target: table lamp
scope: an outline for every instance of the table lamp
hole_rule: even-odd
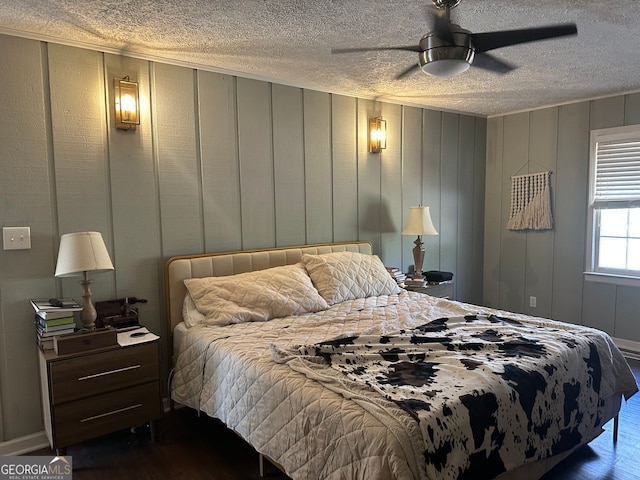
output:
[[[404,228],[401,235],[417,235],[417,239],[414,241],[415,247],[413,248],[414,266],[414,271],[413,278],[422,278],[422,268],[425,252],[421,238],[424,235],[439,235],[433,224],[430,215],[429,207],[421,206],[410,207],[409,214]]]
[[[95,329],[95,321],[97,317],[97,312],[91,301],[91,293],[90,286],[92,282],[88,277],[88,272],[104,272],[114,269],[101,234],[97,232],[76,232],[62,235],[57,262],[55,277],[84,276],[80,283],[83,288],[83,307],[80,315],[84,328],[90,330]]]

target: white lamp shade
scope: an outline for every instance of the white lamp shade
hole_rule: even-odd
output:
[[[87,271],[102,272],[115,269],[114,268],[101,235],[99,232],[76,232],[62,235],[60,245],[55,274],[56,277],[66,277],[77,276]]]
[[[402,232],[403,235],[415,235],[419,236],[426,235],[439,235],[431,220],[429,207],[425,206],[415,206],[410,208],[409,214],[404,228]]]

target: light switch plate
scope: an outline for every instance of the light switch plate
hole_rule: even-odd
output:
[[[3,246],[4,250],[11,250],[30,249],[31,247],[30,227],[3,227]]]

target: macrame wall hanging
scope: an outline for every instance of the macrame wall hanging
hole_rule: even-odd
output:
[[[513,230],[548,230],[553,228],[553,221],[551,209],[551,200],[550,181],[551,171],[513,176],[511,178],[511,205],[509,221],[507,225],[508,229]]]

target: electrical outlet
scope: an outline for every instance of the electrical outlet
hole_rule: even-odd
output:
[[[535,308],[537,305],[537,297],[533,296],[530,296],[530,307],[531,307]]]
[[[30,249],[31,247],[30,227],[3,227],[3,246],[4,250],[11,250]]]

